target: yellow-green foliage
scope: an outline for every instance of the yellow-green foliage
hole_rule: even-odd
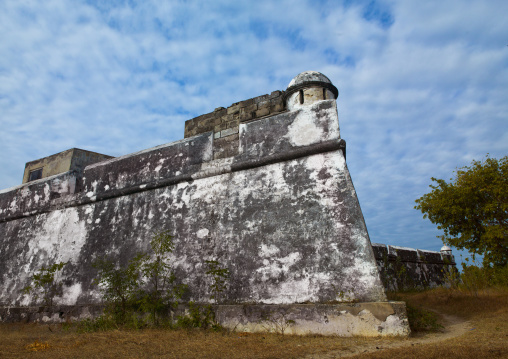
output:
[[[499,160],[487,157],[484,161],[473,161],[472,165],[457,169],[455,179],[451,179],[449,183],[441,179],[431,178],[438,185],[430,185],[432,191],[416,200],[415,208],[421,210],[425,218],[438,225],[438,229],[443,230],[444,234],[441,238],[444,242],[460,249],[466,249],[471,252],[484,255],[484,266],[493,265],[501,268],[508,264],[508,155]]]

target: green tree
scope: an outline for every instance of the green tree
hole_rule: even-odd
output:
[[[431,185],[432,191],[416,200],[415,208],[419,210],[445,234],[440,237],[444,243],[451,245],[459,249],[465,249],[476,254],[484,255],[484,266],[506,266],[508,262],[508,155],[498,160],[487,156],[483,162],[473,160],[470,166],[466,166],[455,171],[455,179],[451,178],[449,183],[442,179],[430,178],[437,184]]]

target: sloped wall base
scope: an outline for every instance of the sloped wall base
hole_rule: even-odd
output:
[[[410,331],[406,313],[406,307],[404,302],[365,302],[363,303],[333,304],[300,304],[278,305],[255,304],[219,305],[213,306],[216,314],[216,319],[222,326],[237,332],[270,332],[282,334],[308,335],[310,334],[333,335],[345,337],[354,336],[408,336]],[[0,322],[23,322],[56,323],[73,322],[96,317],[102,314],[104,307],[96,305],[88,306],[57,306],[49,308],[41,307],[0,307]],[[185,314],[188,308],[181,304],[173,317]]]

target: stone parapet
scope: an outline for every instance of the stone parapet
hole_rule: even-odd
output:
[[[456,271],[456,263],[453,255],[447,254],[440,252],[422,250],[376,243],[372,243],[372,245],[378,268],[385,288],[392,291],[434,287],[441,285],[446,285],[446,273],[452,271]]]
[[[70,200],[79,189],[81,185],[81,178],[80,174],[74,171],[67,172],[26,183],[22,185],[0,191],[0,222],[12,220],[45,212],[60,206],[66,201]]]
[[[233,104],[227,108],[220,107],[209,113],[196,117],[185,122],[185,138],[194,136],[203,133],[213,131],[215,138],[219,138],[233,135],[237,131],[240,124],[267,116],[277,114],[285,111],[285,104],[283,100],[284,91],[273,91],[272,93],[260,96],[239,102]]]

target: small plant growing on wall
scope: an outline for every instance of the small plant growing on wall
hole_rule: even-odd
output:
[[[207,260],[205,261],[207,268],[206,275],[212,276],[212,283],[210,286],[210,299],[214,301],[214,303],[218,304],[222,303],[222,297],[227,287],[226,283],[230,275],[230,271],[226,268],[222,268],[219,262],[215,260]]]
[[[98,277],[95,282],[100,285],[108,314],[112,315],[117,324],[125,324],[129,320],[134,320],[134,326],[138,326],[137,319],[134,312],[147,313],[150,321],[155,325],[159,325],[161,316],[165,310],[175,308],[186,289],[186,285],[178,284],[171,262],[170,255],[174,249],[173,236],[167,231],[154,233],[150,245],[151,251],[139,254],[129,261],[128,265],[124,268],[118,268],[113,262],[102,259],[96,262],[95,266],[99,269]]]
[[[139,270],[146,284],[140,292],[139,298],[139,302],[141,310],[149,313],[153,324],[158,325],[161,312],[168,308],[172,309],[176,308],[187,287],[186,285],[177,283],[176,277],[171,262],[170,255],[174,249],[174,237],[167,231],[155,233],[150,243],[152,253],[143,253],[134,258],[132,262]]]
[[[35,303],[41,298],[42,300],[42,304],[49,307],[53,306],[54,298],[62,292],[62,282],[55,279],[55,275],[68,263],[65,262],[58,262],[46,267],[43,266],[38,272],[32,275],[32,284],[27,286],[23,290],[24,294],[32,295]]]
[[[134,298],[138,290],[139,282],[139,273],[135,265],[131,261],[126,268],[117,268],[113,262],[103,259],[96,260],[94,265],[98,270],[98,276],[95,280],[95,284],[98,284],[101,289],[103,299],[106,304],[105,312],[110,315],[116,324],[124,324],[133,310]]]
[[[284,335],[287,329],[288,329],[297,323],[293,320],[288,318],[289,313],[285,311],[280,311],[276,312],[270,312],[262,317],[260,324],[266,331],[270,332],[274,332],[278,334]]]
[[[181,316],[178,320],[177,325],[181,327],[190,328],[200,328],[205,329],[210,328],[217,331],[223,329],[223,327],[217,319],[214,309],[211,304],[204,305],[191,302],[189,302],[189,306],[188,315]],[[222,267],[219,261],[215,260],[205,260],[206,271],[205,274],[212,277],[209,289],[210,294],[208,298],[216,304],[221,304],[223,301],[223,294],[227,287],[227,282],[230,276],[230,270]]]

